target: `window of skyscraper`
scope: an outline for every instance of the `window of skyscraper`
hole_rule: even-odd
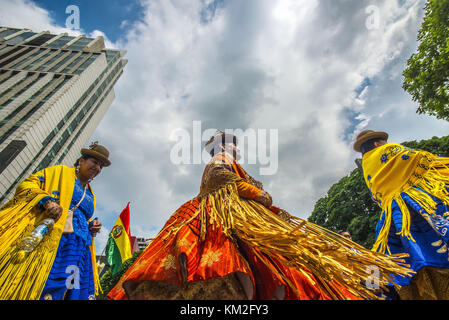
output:
[[[5,42],[6,44],[15,45],[20,43],[34,35],[36,35],[36,33],[30,32],[26,32],[17,36],[6,41]]]
[[[68,49],[73,50],[81,50],[86,46],[92,41],[95,39],[89,38],[81,38],[74,43],[68,47]]]
[[[85,70],[99,55],[100,54],[94,54],[86,60],[82,65],[78,67],[76,71],[73,73],[79,74]]]
[[[7,29],[9,30],[5,30],[1,32],[0,33],[0,38],[4,38],[10,35],[19,31],[21,30],[18,29]]]
[[[0,173],[10,164],[25,147],[27,144],[25,141],[21,140],[12,140],[5,148],[5,149],[0,152]]]
[[[41,49],[37,50],[24,59],[9,67],[13,69],[18,69],[22,68],[27,65],[29,61],[33,59],[38,55],[44,52],[47,49]]]
[[[50,55],[54,54],[57,51],[53,51],[53,50],[46,53],[40,57],[36,60],[32,62],[23,69],[25,69],[29,70],[30,69],[36,65],[40,64],[40,63]]]
[[[74,37],[66,36],[62,36],[62,37],[54,41],[47,45],[46,46],[46,47],[53,48],[61,48],[70,41],[73,40]]]
[[[15,60],[21,59],[22,56],[29,52],[33,50],[35,48],[30,47],[26,47],[25,49],[20,52],[20,54],[12,54],[7,57],[11,57],[8,59],[7,59],[0,63],[0,67],[1,67],[5,66],[9,64]],[[25,48],[23,47],[19,48],[21,49]]]
[[[54,35],[48,34],[44,34],[34,39],[29,42],[25,43],[28,45],[35,46],[39,46],[43,44],[54,37],[56,36]]]
[[[49,70],[47,71],[54,72],[55,72],[65,64],[77,54],[77,52],[72,52],[69,54],[54,66]],[[73,60],[76,61],[77,59]]]
[[[11,56],[18,51],[24,47],[16,47],[6,52],[1,55],[0,56],[0,60],[1,60],[9,56]],[[9,48],[11,48],[10,46]]]

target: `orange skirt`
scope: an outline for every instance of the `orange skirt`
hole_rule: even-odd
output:
[[[172,215],[156,238],[152,241],[109,293],[107,298],[116,300],[131,299],[174,299],[186,297],[190,299],[216,299],[221,296],[217,291],[221,288],[230,295],[222,294],[223,299],[253,299],[264,300],[276,298],[281,299],[308,300],[357,299],[337,284],[318,279],[307,269],[300,271],[286,266],[279,260],[264,254],[258,249],[240,241],[231,239],[224,235],[220,227],[216,227],[208,223],[205,241],[199,241],[200,231],[200,217],[196,217],[182,228],[175,234],[169,235],[172,226],[177,225],[191,218],[197,210],[199,205],[199,199],[195,198],[184,204]],[[207,295],[207,286],[215,286],[214,293]],[[160,288],[159,293],[155,289],[149,295],[141,292],[150,289]],[[202,286],[199,291],[191,288],[195,284]],[[179,294],[182,290],[190,292],[191,296]],[[192,295],[201,290],[202,295]],[[168,291],[172,292],[172,296],[167,296]]]

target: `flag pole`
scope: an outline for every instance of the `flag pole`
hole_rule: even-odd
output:
[[[100,257],[103,256],[104,251],[105,253],[106,246],[107,245],[105,245],[101,254]]]

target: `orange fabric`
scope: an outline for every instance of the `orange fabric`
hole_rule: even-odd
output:
[[[172,225],[177,225],[192,218],[200,203],[199,198],[194,198],[184,204],[172,215],[156,238],[149,244],[145,250],[122,277],[115,287],[108,293],[108,298],[116,300],[128,299],[126,289],[129,284],[145,281],[158,281],[167,282],[181,287],[184,281],[180,265],[180,256],[185,254],[186,260],[187,277],[186,281],[198,281],[221,277],[237,272],[245,273],[249,276],[253,286],[253,299],[272,299],[277,289],[281,286],[285,286],[285,299],[299,299],[304,300],[315,299],[332,300],[331,294],[324,292],[322,284],[320,287],[318,280],[307,270],[303,270],[308,276],[295,269],[287,267],[281,262],[282,258],[277,259],[269,258],[256,248],[237,240],[237,243],[225,236],[220,228],[207,223],[206,239],[202,242],[199,241],[200,229],[200,216],[196,217],[178,231],[175,236],[168,233],[172,230]],[[217,158],[222,160],[240,177],[247,179],[239,164],[234,161],[230,161],[220,154]],[[295,293],[280,275],[285,276],[297,290]],[[343,292],[331,284],[325,284],[332,291]],[[355,298],[345,292],[346,298]],[[248,188],[249,193],[255,192],[253,188]],[[272,211],[276,213],[277,208],[273,207]]]
[[[281,209],[275,206],[271,205],[268,209],[274,213],[277,214],[279,214],[280,210]]]
[[[331,300],[330,296],[326,295],[318,286],[314,284],[303,274],[297,270],[284,266],[279,260],[275,260],[266,256],[256,248],[253,248],[239,241],[239,245],[244,252],[253,272],[256,288],[256,299],[261,300],[272,300],[276,290],[282,285],[285,289],[285,299],[290,300]],[[276,273],[281,273],[294,285],[298,292],[296,292]],[[309,271],[309,276],[314,279],[313,275]]]
[[[246,182],[242,181],[236,183],[239,196],[249,199],[255,199],[259,197],[262,191],[256,187]]]
[[[199,242],[199,228],[200,224],[199,217],[182,228],[175,237],[164,237],[170,230],[171,223],[189,220],[200,205],[196,198],[182,205],[172,216],[159,234],[151,243],[121,278],[119,282],[107,296],[111,299],[127,299],[127,295],[122,285],[126,281],[132,282],[151,281],[165,281],[178,286],[182,285],[183,281],[179,265],[179,256],[184,253],[187,259],[187,281],[194,281],[205,280],[217,277],[222,277],[234,272],[241,272],[249,275],[254,284],[252,274],[248,264],[232,241],[223,234],[219,228],[214,228],[208,223],[205,242]]]

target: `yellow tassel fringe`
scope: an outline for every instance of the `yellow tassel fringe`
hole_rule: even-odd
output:
[[[421,158],[419,162],[416,170],[412,177],[404,187],[390,199],[384,199],[382,205],[382,209],[385,215],[385,221],[373,246],[372,250],[384,253],[388,251],[388,235],[391,224],[391,205],[394,199],[397,202],[402,214],[402,229],[397,234],[408,238],[413,241],[415,241],[411,235],[410,230],[410,213],[408,208],[401,196],[402,193],[406,193],[412,199],[418,203],[427,213],[431,213],[435,212],[437,204],[430,195],[440,199],[444,204],[449,205],[449,193],[445,187],[449,185],[449,158],[444,158],[436,157],[426,152]]]
[[[389,256],[371,251],[333,232],[302,219],[291,216],[288,222],[278,216],[257,202],[240,198],[235,183],[229,183],[218,190],[202,196],[199,209],[190,220],[173,226],[171,234],[175,233],[181,228],[199,215],[201,220],[200,238],[203,242],[206,237],[206,224],[215,228],[221,227],[225,235],[232,239],[236,237],[250,246],[258,248],[266,256],[278,259],[287,266],[300,270],[306,268],[321,280],[323,289],[337,299],[343,299],[343,296],[338,296],[326,287],[326,282],[338,281],[347,290],[353,295],[367,299],[378,299],[374,292],[361,284],[372,280],[369,266],[376,266],[379,270],[379,288],[385,288],[392,279],[392,274],[403,275],[410,275],[414,272],[405,265],[399,265],[398,262],[403,263],[403,258],[407,255],[399,255]],[[279,274],[288,283],[287,278]]]

